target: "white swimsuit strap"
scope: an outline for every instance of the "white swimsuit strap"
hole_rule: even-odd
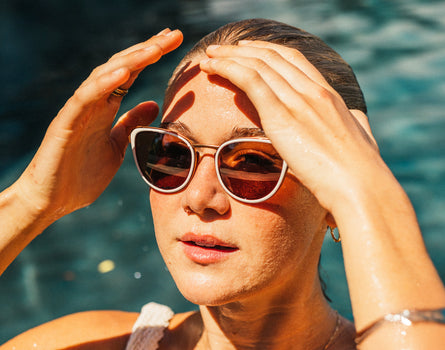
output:
[[[162,339],[165,328],[168,327],[170,319],[173,317],[174,313],[169,307],[152,302],[147,304],[143,307],[139,316],[133,327],[131,335],[126,347],[126,350],[156,350],[158,347],[158,342]]]

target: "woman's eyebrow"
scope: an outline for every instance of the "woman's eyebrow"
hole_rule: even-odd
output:
[[[178,122],[163,122],[160,124],[160,128],[171,130],[176,132],[184,136],[190,140],[192,141],[196,141],[193,136],[192,133],[188,127],[184,123]]]
[[[234,127],[231,132],[224,140],[230,140],[235,138],[250,137],[266,137],[266,136],[263,130],[259,128],[246,128]],[[172,130],[184,136],[195,143],[197,141],[194,137],[188,126],[183,123],[176,121],[178,122],[164,122],[160,124],[161,128]]]
[[[233,128],[232,133],[230,138],[247,137],[266,137],[265,133],[262,129],[258,128],[240,128],[237,127]]]

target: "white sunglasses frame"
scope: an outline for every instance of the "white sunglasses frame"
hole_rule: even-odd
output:
[[[197,166],[196,148],[201,147],[215,149],[216,151],[214,155],[215,167],[218,180],[226,193],[233,198],[241,202],[251,204],[262,202],[272,197],[278,190],[282,184],[288,168],[287,163],[283,160],[280,176],[273,190],[265,196],[258,199],[248,199],[240,197],[230,191],[224,183],[221,177],[218,162],[218,157],[221,150],[227,145],[238,142],[255,142],[272,144],[270,140],[251,137],[237,138],[226,141],[218,146],[214,145],[192,144],[190,140],[179,134],[173,131],[155,127],[138,127],[131,132],[130,139],[133,157],[139,172],[144,181],[153,189],[159,192],[169,194],[179,192],[188,185],[196,170]],[[136,138],[139,133],[147,131],[155,132],[163,134],[171,135],[178,138],[185,143],[191,152],[192,156],[190,169],[186,179],[182,185],[173,189],[163,189],[156,186],[148,181],[140,167],[137,159],[136,150]]]

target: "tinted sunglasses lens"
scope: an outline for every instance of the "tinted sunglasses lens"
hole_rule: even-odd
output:
[[[283,161],[270,143],[241,141],[226,145],[219,153],[218,160],[219,170],[222,181],[229,191],[238,197],[249,200],[256,200],[265,197],[271,193],[277,185],[280,178],[283,166]]]
[[[176,136],[153,131],[142,131],[136,135],[135,142],[135,148],[136,160],[143,175],[149,183],[162,190],[173,190],[178,188],[184,184],[191,170],[192,156],[191,151],[185,142]]]

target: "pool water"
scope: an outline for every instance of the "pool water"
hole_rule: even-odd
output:
[[[122,111],[144,100],[153,99],[161,103],[166,80],[184,52],[197,38],[228,21],[250,17],[266,17],[290,23],[320,36],[335,48],[353,67],[367,99],[370,119],[383,156],[413,201],[428,249],[441,276],[445,281],[445,140],[445,3],[441,1],[364,1],[215,0],[203,1],[78,1],[69,3],[46,0],[27,2],[3,0],[0,6],[1,59],[2,93],[0,97],[0,187],[4,188],[13,182],[29,161],[51,119],[92,68],[102,62],[114,52],[154,34],[166,26],[183,29],[185,37],[184,47],[144,73],[125,99]],[[68,313],[92,309],[118,309],[136,311],[149,300],[170,305],[177,313],[193,308],[177,291],[156,248],[148,199],[148,188],[139,177],[129,151],[125,162],[106,192],[92,205],[60,220],[49,228],[26,248],[0,279],[0,343],[31,327]],[[322,255],[322,268],[328,294],[343,315],[352,318],[342,260],[340,245],[326,239]]]

